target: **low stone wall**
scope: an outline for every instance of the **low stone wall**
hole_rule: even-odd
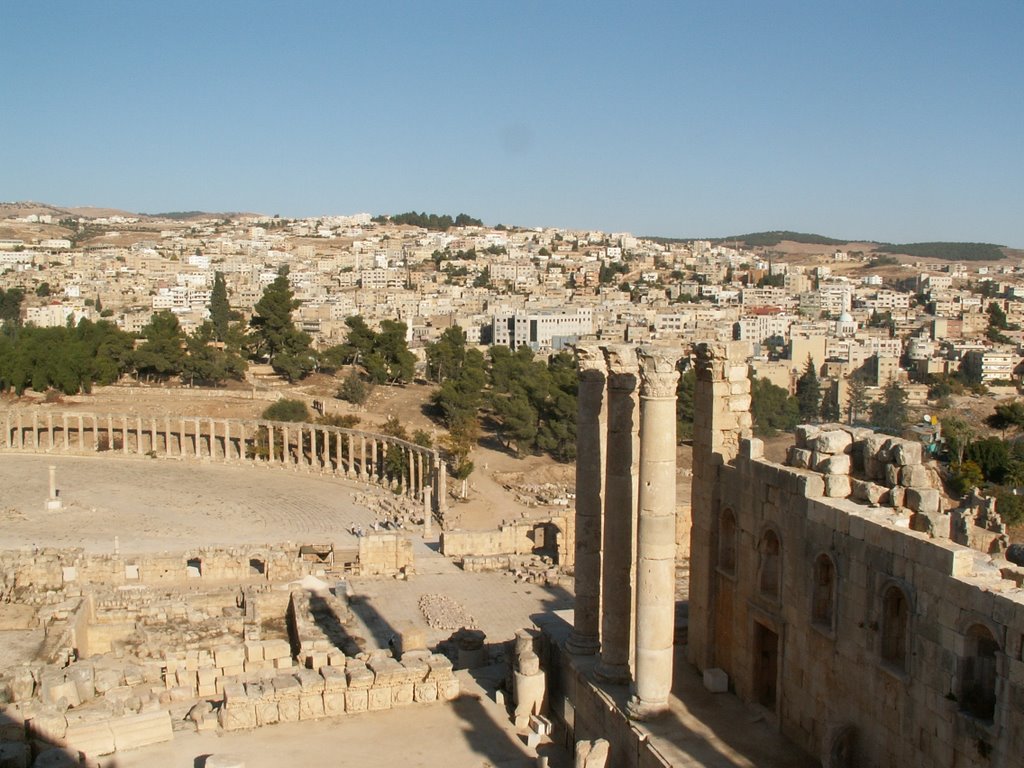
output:
[[[564,564],[568,556],[564,534],[567,524],[566,517],[552,517],[545,519],[516,521],[504,524],[496,530],[480,531],[451,530],[442,532],[440,544],[442,554],[454,558],[526,555],[543,552],[557,559],[557,563]]]

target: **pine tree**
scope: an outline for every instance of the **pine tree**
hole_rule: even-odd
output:
[[[848,400],[847,404],[848,414],[848,423],[854,424],[866,410],[868,405],[867,388],[866,384],[861,376],[854,375],[849,378],[848,385]]]
[[[882,400],[871,405],[871,423],[879,431],[895,435],[899,435],[909,418],[906,392],[896,381],[892,381],[884,388]]]
[[[302,378],[314,369],[317,357],[311,346],[311,336],[295,328],[291,314],[300,304],[294,297],[286,273],[282,273],[265,290],[260,300],[255,306],[251,322],[257,341],[257,353],[266,358],[275,371],[285,376],[292,382]]]
[[[821,386],[813,360],[809,354],[804,371],[796,384],[796,395],[799,407],[800,418],[805,421],[817,421],[821,406]]]
[[[224,277],[218,270],[215,274],[209,307],[210,317],[213,327],[214,340],[222,343],[227,341],[231,314]]]

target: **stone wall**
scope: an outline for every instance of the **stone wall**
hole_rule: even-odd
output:
[[[836,427],[800,430],[787,467],[763,459],[761,441],[740,438],[736,455],[714,451],[695,458],[689,656],[701,669],[724,669],[736,694],[755,705],[787,736],[828,765],[1015,766],[1024,750],[1024,605],[1015,568],[1000,557],[982,553],[949,540],[950,520],[934,469],[921,462],[920,446],[873,433]],[[723,376],[707,370],[704,391],[698,374],[697,408],[707,411],[705,431],[694,443],[729,445],[715,435],[736,428]]]
[[[521,520],[503,524],[497,530],[477,531],[449,530],[441,533],[440,545],[442,554],[452,558],[473,557],[485,557],[505,555],[526,555],[541,552],[557,558],[556,562],[560,564],[565,562],[567,554],[564,532],[567,524],[565,517],[552,517],[547,519]]]

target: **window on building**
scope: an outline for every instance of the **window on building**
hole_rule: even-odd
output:
[[[737,528],[735,516],[732,510],[724,509],[719,516],[718,547],[718,567],[723,571],[730,574],[734,574],[736,569],[737,545]]]
[[[901,671],[907,671],[909,632],[909,618],[910,612],[908,598],[902,589],[895,585],[890,585],[883,594],[881,637],[881,657],[889,664]]]
[[[759,588],[762,595],[773,598],[778,598],[780,593],[781,577],[781,550],[779,538],[773,529],[767,529],[762,536],[759,549],[760,561]]]
[[[966,655],[962,663],[961,693],[960,697],[961,709],[974,717],[985,720],[993,720],[996,701],[996,656],[999,646],[989,629],[983,625],[977,624],[969,628],[966,639]]]
[[[812,621],[816,624],[829,628],[833,626],[835,608],[836,582],[836,569],[832,558],[826,554],[821,554],[815,559],[813,571],[812,612]]]

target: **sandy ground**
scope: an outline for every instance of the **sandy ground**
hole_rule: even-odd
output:
[[[42,456],[7,454],[0,456],[0,549],[27,546],[82,547],[93,553],[112,552],[115,535],[123,553],[183,550],[200,546],[291,542],[300,543],[332,542],[343,547],[354,547],[356,539],[346,532],[352,524],[371,527],[374,515],[354,502],[353,495],[366,489],[351,482],[267,466],[249,467],[134,458]],[[48,469],[48,464],[56,466],[57,486],[65,509],[56,513],[43,510],[48,492]]]

